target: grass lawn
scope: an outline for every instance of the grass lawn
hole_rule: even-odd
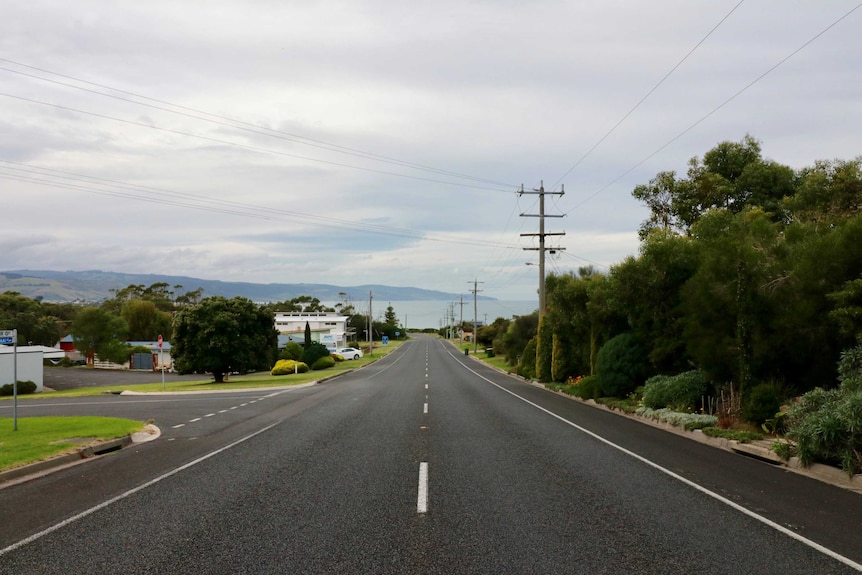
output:
[[[175,392],[229,390],[241,390],[245,388],[276,387],[303,384],[335,376],[363,366],[373,362],[397,349],[402,342],[392,342],[384,348],[376,341],[373,355],[366,355],[359,359],[339,362],[333,367],[328,369],[284,376],[273,376],[268,372],[261,372],[238,376],[230,376],[228,381],[218,384],[212,382],[212,376],[202,375],[200,380],[165,382],[164,387],[158,373],[153,373],[153,383],[128,385],[114,385],[80,388],[69,390],[45,392],[29,395],[19,395],[19,400],[85,396],[128,390],[139,392]]]
[[[143,429],[144,423],[125,419],[88,416],[86,417],[18,417],[18,430],[13,432],[13,418],[0,418],[0,471],[39,461],[54,456],[74,451],[93,443],[125,436]]]

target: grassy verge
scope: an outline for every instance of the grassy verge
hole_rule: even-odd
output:
[[[9,418],[0,418],[0,471],[24,465],[77,450],[93,443],[125,436],[143,429],[144,425],[140,422],[125,419],[88,416],[86,417],[32,417],[18,418],[18,430],[13,432],[13,420]]]
[[[244,388],[275,387],[303,384],[331,377],[364,366],[377,360],[398,348],[402,342],[392,342],[384,347],[376,342],[373,354],[364,356],[357,360],[350,360],[336,363],[334,367],[324,370],[284,376],[273,376],[268,372],[261,372],[238,376],[230,376],[228,381],[216,385],[208,375],[202,375],[200,380],[169,381],[162,385],[160,373],[153,373],[153,383],[136,384],[132,385],[123,384],[98,386],[59,391],[53,391],[23,396],[19,396],[19,400],[49,398],[86,396],[128,390],[145,393],[166,391],[173,392],[228,390],[240,390]]]

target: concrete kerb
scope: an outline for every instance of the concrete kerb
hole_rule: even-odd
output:
[[[530,381],[484,362],[480,359],[473,356],[468,356],[479,362],[519,381],[528,383],[534,386],[568,399],[652,426],[717,448],[754,458],[827,483],[862,494],[862,473],[851,477],[836,467],[815,463],[808,467],[803,466],[796,456],[786,462],[770,449],[771,441],[766,440],[744,443],[724,438],[716,438],[705,435],[701,430],[688,431],[673,425],[617,410],[591,400],[586,400],[553,390],[550,390],[541,383]]]
[[[146,424],[143,430],[126,436],[110,440],[92,443],[77,450],[41,461],[0,472],[0,489],[28,480],[43,476],[54,471],[82,463],[92,459],[118,450],[131,445],[143,443],[157,439],[161,434],[161,430],[153,424]]]

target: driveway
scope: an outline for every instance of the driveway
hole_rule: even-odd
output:
[[[98,369],[83,367],[45,367],[43,373],[43,386],[56,390],[64,390],[85,387],[119,385],[129,385],[153,383],[158,383],[162,381],[160,372]],[[191,374],[183,375],[165,372],[165,382],[205,380],[211,379],[210,374]]]

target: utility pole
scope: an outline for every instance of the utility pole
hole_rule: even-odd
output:
[[[564,217],[564,214],[545,214],[545,194],[564,196],[564,188],[561,186],[560,192],[546,192],[542,182],[540,182],[540,187],[531,191],[525,191],[522,185],[518,195],[531,194],[539,195],[539,214],[532,214],[520,213],[521,217],[539,217],[539,234],[519,234],[522,236],[537,236],[539,239],[539,248],[523,248],[524,250],[539,251],[539,273],[540,277],[539,286],[539,318],[540,322],[546,307],[545,296],[545,252],[548,251],[553,254],[558,250],[563,250],[566,248],[557,246],[553,247],[546,247],[544,239],[548,236],[564,236],[566,232],[550,233],[546,233],[544,223],[545,217]]]
[[[373,298],[371,289],[369,292],[369,303],[368,326],[369,355],[373,355],[373,323],[372,302]]]
[[[478,284],[483,282],[478,282],[475,278],[473,282],[473,290],[472,290],[474,301],[474,310],[473,333],[474,351],[474,355],[476,355],[477,351],[478,327],[477,324],[477,294],[483,290],[478,290]]]

